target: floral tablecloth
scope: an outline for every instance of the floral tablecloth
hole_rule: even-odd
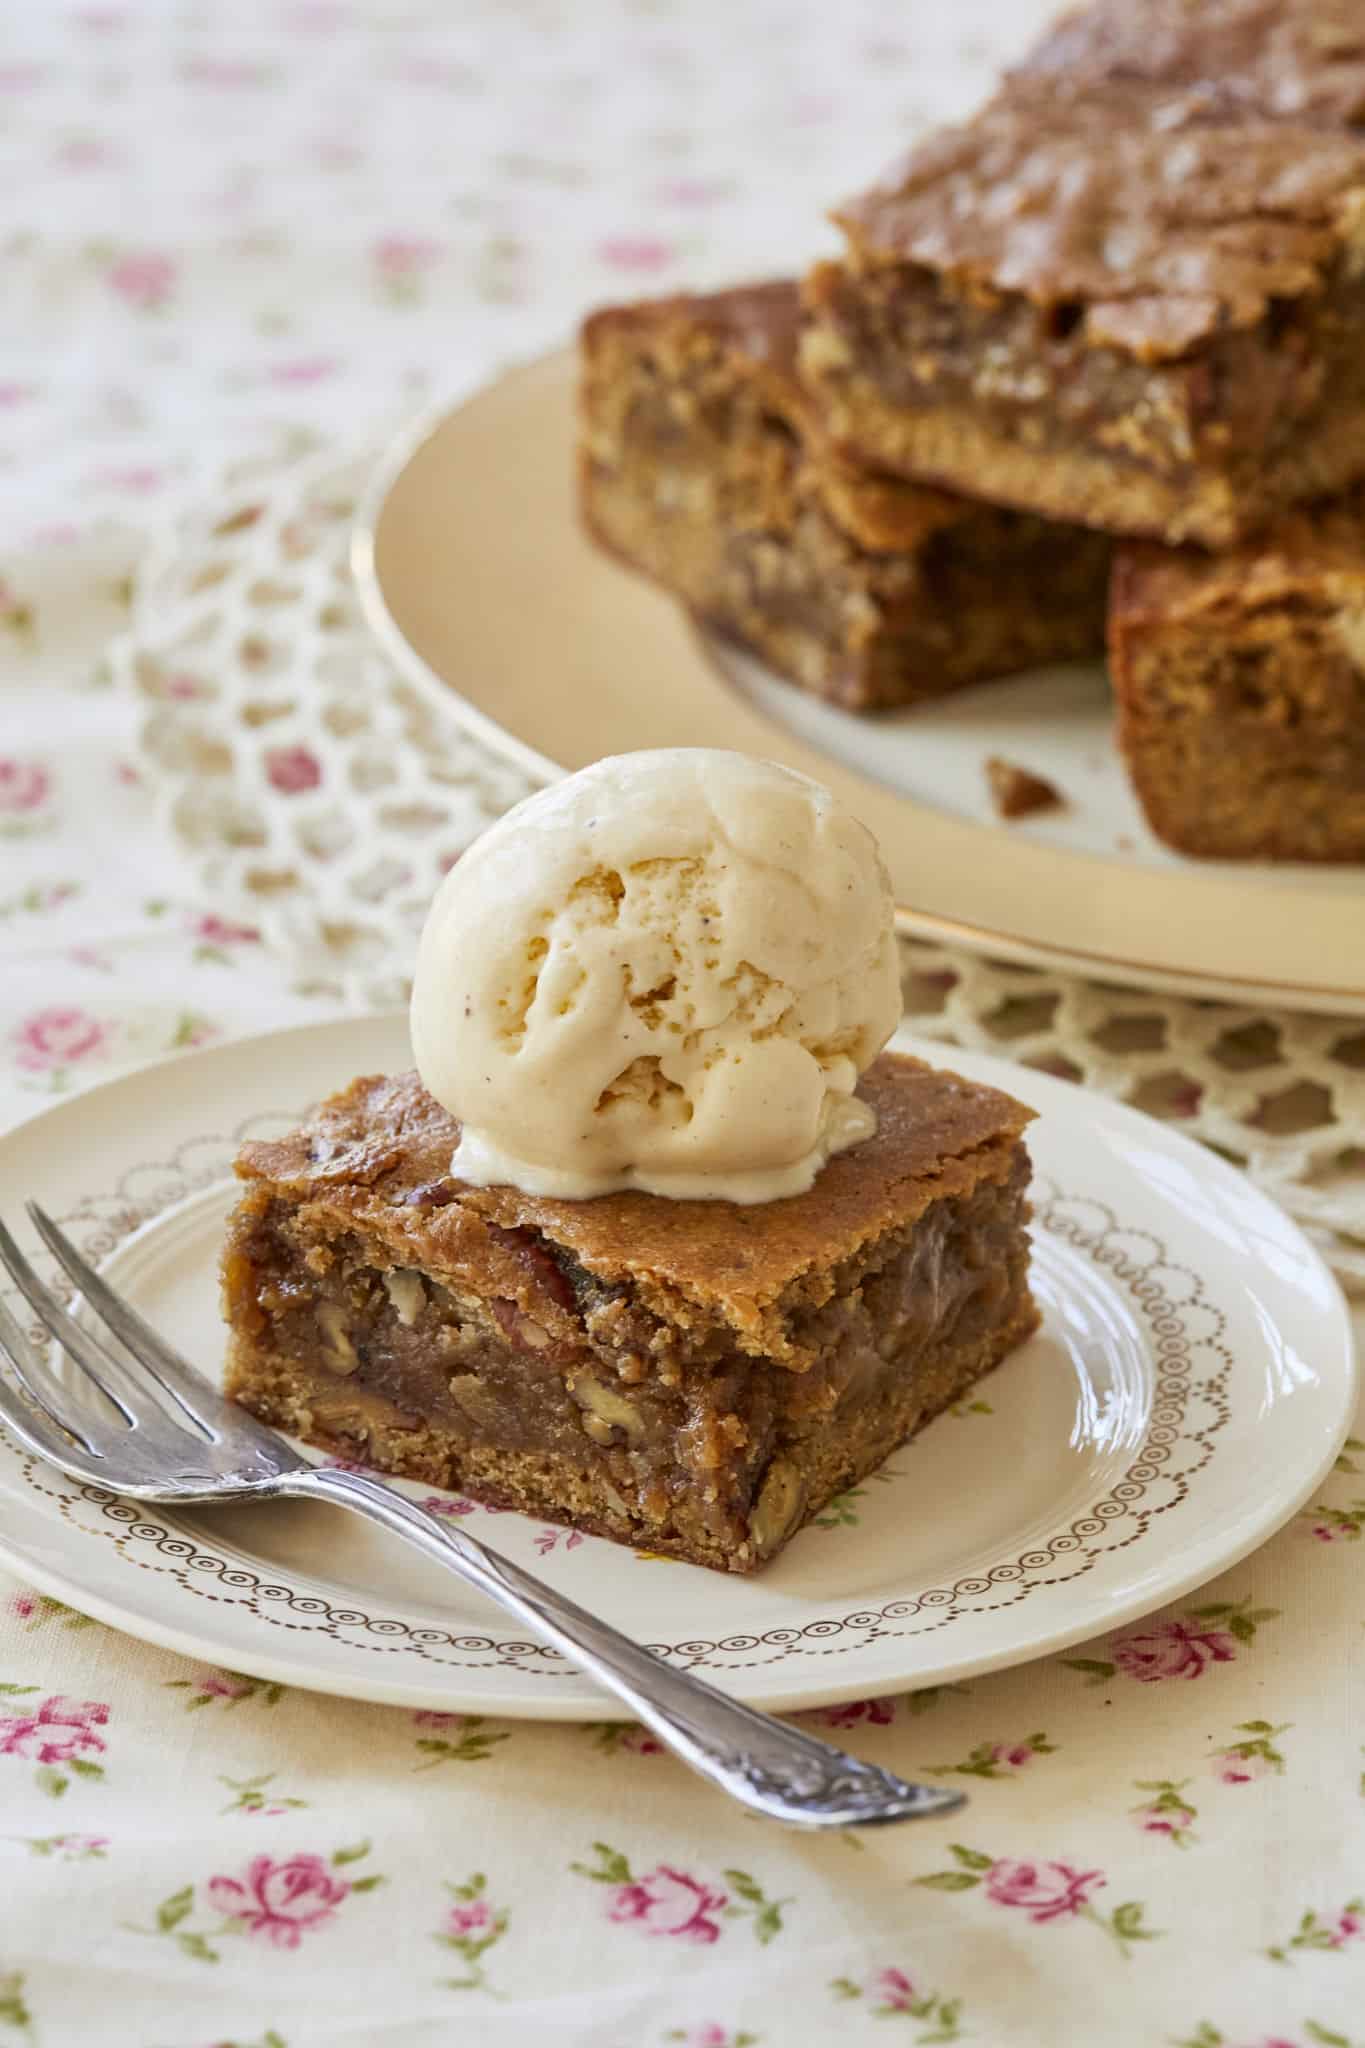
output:
[[[954,1821],[826,1841],[776,1834],[705,1794],[635,1729],[500,1723],[327,1701],[148,1650],[0,1575],[0,2043],[47,2048],[322,2048],[333,2043],[588,2048],[813,2048],[830,2040],[1365,2048],[1365,1426],[1318,1500],[1265,1550],[1181,1608],[1066,1657],[945,1690],[863,1701],[812,1718],[870,1756],[968,1788],[972,1805]],[[0,249],[5,305],[0,411],[0,1119],[10,1122],[131,1062],[328,1010],[253,924],[196,895],[153,811],[130,702],[105,663],[148,532],[209,489],[224,461],[299,425],[347,441],[563,337],[582,308],[611,294],[761,273],[805,261],[825,243],[820,211],[926,121],[963,109],[1047,11],[1033,0],[719,4],[719,0],[314,0],[83,6],[12,0],[0,49]]]

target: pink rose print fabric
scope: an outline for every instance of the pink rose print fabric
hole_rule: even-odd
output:
[[[1163,1838],[1176,1848],[1187,1848],[1196,1838],[1193,1831],[1199,1812],[1185,1791],[1190,1780],[1136,1780],[1134,1788],[1150,1796],[1128,1810],[1143,1833]]]
[[[458,1958],[461,1975],[441,1980],[443,1988],[455,1990],[496,1990],[489,1982],[487,1958],[507,1934],[512,1916],[506,1907],[495,1905],[488,1895],[486,1874],[478,1871],[460,1883],[448,1883],[445,1888],[455,1902],[446,1912],[444,1923],[433,1939]]]
[[[714,1916],[726,1906],[727,1895],[677,1869],[663,1865],[637,1879],[615,1889],[609,1914],[613,1921],[637,1923],[647,1934],[681,1939],[707,1945],[719,1939],[721,1928]]]
[[[107,1746],[101,1731],[109,1721],[109,1706],[93,1701],[78,1702],[58,1695],[47,1698],[35,1710],[0,1715],[0,1756],[22,1757],[44,1765],[59,1764],[104,1754]]]
[[[40,810],[47,802],[52,786],[51,772],[37,761],[14,758],[0,758],[0,818],[19,818]]]
[[[660,238],[641,235],[617,235],[606,238],[599,246],[598,253],[603,264],[618,271],[648,276],[665,270],[674,260],[677,252],[673,244]]]
[[[243,1877],[217,1876],[206,1886],[208,1903],[227,1919],[238,1922],[244,1931],[278,1948],[297,1949],[304,1935],[328,1923],[352,1888],[317,1855],[300,1854],[279,1862],[266,1854],[253,1858]]]
[[[921,2029],[913,2038],[922,2044],[955,2042],[963,2037],[964,2000],[959,1996],[947,1996],[926,1986],[898,1965],[886,1965],[862,1980],[840,1975],[828,1986],[835,1999],[845,2002],[865,2001],[865,2010],[876,2018],[906,2019],[919,2022]]]
[[[627,1723],[608,1723],[589,1728],[596,1747],[608,1754],[622,1753],[640,1756],[659,1756],[665,1753],[661,1742],[643,1726]]]
[[[109,1035],[107,1025],[89,1012],[77,1008],[57,1005],[34,1012],[20,1023],[13,1034],[16,1064],[25,1070],[36,1073],[50,1072],[93,1059],[105,1049]]]
[[[832,1729],[847,1729],[862,1725],[879,1727],[893,1725],[896,1703],[894,1699],[879,1697],[851,1701],[823,1710],[814,1718],[825,1727]]]
[[[1023,1910],[1036,1925],[1079,1912],[1092,1894],[1107,1882],[1099,1871],[1079,1871],[1061,1861],[1039,1864],[1002,1858],[991,1866],[985,1881],[986,1894],[998,1904]]]
[[[726,1921],[747,1920],[755,1939],[764,1946],[784,1930],[783,1909],[790,1901],[772,1898],[748,1871],[729,1867],[723,1872],[724,1884],[680,1867],[663,1863],[637,1875],[625,1855],[607,1843],[594,1843],[594,1864],[575,1862],[569,1867],[575,1874],[609,1888],[608,1918],[612,1923],[632,1926],[644,1934],[707,1947],[719,1941]]]
[[[215,1964],[223,1961],[223,1941],[239,1936],[273,1950],[291,1952],[330,1926],[342,1906],[355,1896],[373,1891],[386,1881],[379,1874],[343,1875],[343,1870],[368,1858],[371,1844],[367,1841],[335,1851],[329,1859],[310,1851],[280,1857],[266,1852],[253,1857],[241,1875],[217,1873],[201,1889],[188,1883],[158,1904],[151,1925],[128,1924],[131,1933],[169,1941],[196,1962]],[[239,1797],[224,1812],[253,1811],[250,1797]],[[247,1794],[259,1787],[259,1780],[248,1783]],[[283,1803],[289,1808],[303,1803],[292,1799]]]
[[[894,2012],[908,2011],[917,1995],[913,1982],[901,1969],[888,1967],[877,1973],[869,1988],[870,1992],[880,2003]]]
[[[190,931],[202,944],[222,948],[259,943],[260,933],[257,927],[234,921],[210,913],[193,917],[190,922]]]
[[[141,312],[156,311],[165,305],[175,288],[178,266],[174,258],[163,252],[128,252],[116,260],[106,275],[110,291],[132,308]]]
[[[460,1905],[451,1908],[447,1917],[447,1932],[463,1937],[484,1932],[492,1926],[494,1917],[492,1908],[486,1900],[478,1899],[468,1904]]]
[[[997,1907],[1023,1915],[1034,1926],[1058,1925],[1071,1921],[1084,1921],[1107,1935],[1125,1956],[1136,1943],[1161,1939],[1161,1931],[1145,1925],[1145,1907],[1137,1900],[1126,1901],[1104,1913],[1095,1904],[1095,1895],[1108,1887],[1108,1877],[1098,1869],[1083,1869],[1061,1859],[1037,1860],[996,1857],[959,1843],[949,1844],[954,1866],[914,1879],[916,1884],[942,1892],[963,1893],[979,1889],[985,1899]]]
[[[1173,1621],[1120,1640],[1114,1646],[1114,1658],[1119,1671],[1146,1684],[1173,1679],[1193,1680],[1202,1677],[1210,1665],[1231,1662],[1237,1652],[1234,1640],[1226,1631],[1211,1627],[1199,1628],[1182,1621]]]

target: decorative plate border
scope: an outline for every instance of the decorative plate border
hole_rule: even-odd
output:
[[[1227,1318],[1207,1297],[1202,1275],[1169,1257],[1163,1241],[1146,1228],[1125,1226],[1106,1204],[1036,1183],[1035,1225],[1092,1260],[1124,1288],[1147,1327],[1158,1368],[1145,1438],[1123,1473],[1090,1508],[1040,1545],[988,1570],[887,1603],[796,1626],[650,1645],[658,1654],[682,1666],[717,1670],[768,1669],[791,1658],[856,1652],[874,1641],[936,1632],[965,1617],[1018,1604],[1040,1588],[1084,1576],[1108,1553],[1142,1541],[1156,1518],[1183,1504],[1190,1480],[1209,1463],[1231,1411],[1226,1384],[1234,1356],[1223,1340]],[[108,1489],[68,1481],[26,1451],[0,1426],[0,1441],[16,1456],[28,1487],[51,1502],[74,1532],[110,1541],[123,1562],[164,1575],[190,1596],[227,1604],[274,1628],[330,1639],[343,1649],[415,1656],[440,1667],[507,1668],[538,1677],[577,1678],[576,1668],[557,1651],[537,1642],[428,1628],[346,1607],[202,1549],[180,1524],[161,1525]],[[88,1198],[61,1218],[93,1259],[104,1260],[143,1227],[210,1187],[229,1184],[231,1160],[243,1139],[281,1133],[297,1124],[306,1110],[289,1115],[255,1114],[227,1136],[203,1135],[184,1140],[169,1159],[138,1163],[125,1171],[111,1194]]]

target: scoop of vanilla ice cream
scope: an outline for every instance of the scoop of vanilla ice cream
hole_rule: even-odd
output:
[[[480,837],[446,877],[433,903],[419,947],[411,1014],[413,1050],[425,1086],[464,1126],[451,1171],[466,1183],[511,1183],[533,1193],[582,1198],[631,1187],[666,1196],[757,1202],[805,1190],[830,1154],[872,1134],[875,1112],[852,1094],[859,1075],[888,1040],[902,1009],[890,885],[873,836],[817,783],[769,762],[722,750],[676,749],[609,757],[522,802]]]

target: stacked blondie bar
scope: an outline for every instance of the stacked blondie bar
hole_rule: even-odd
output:
[[[802,281],[603,310],[584,327],[582,499],[593,535],[803,686],[857,711],[898,707],[1037,663],[1099,652],[1107,634],[1120,744],[1153,830],[1182,852],[1216,857],[1365,860],[1365,4],[1360,0],[1100,0],[1061,21],[972,120],[929,137],[868,192],[836,212],[846,251]]]

